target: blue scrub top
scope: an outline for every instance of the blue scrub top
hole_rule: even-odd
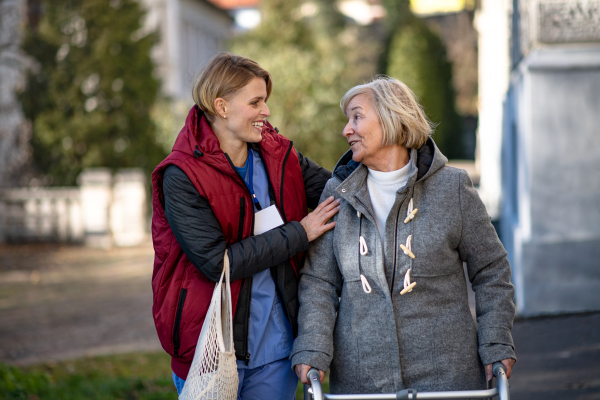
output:
[[[253,369],[289,356],[293,342],[293,337],[291,325],[284,312],[270,269],[268,269],[253,275],[248,338],[248,352],[250,356],[248,366],[241,360],[236,361],[238,369],[244,368]],[[236,168],[249,186],[249,163],[252,157],[253,183],[254,192],[262,208],[267,208],[270,204],[267,175],[259,153],[253,150],[248,151],[253,153],[248,158],[244,167]],[[255,204],[254,213],[259,212]]]

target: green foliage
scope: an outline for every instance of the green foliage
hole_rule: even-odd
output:
[[[373,72],[369,56],[374,56],[378,46],[372,46],[361,29],[355,26],[346,26],[343,18],[335,8],[333,2],[325,0],[305,4],[300,0],[262,0],[262,22],[259,27],[234,39],[231,48],[232,52],[253,59],[272,74],[274,83],[273,92],[268,104],[271,111],[270,121],[277,126],[282,134],[294,141],[296,148],[330,170],[342,154],[348,150],[347,140],[341,135],[346,119],[339,106],[339,100],[348,89],[368,79]]]
[[[53,400],[90,400],[113,399],[174,400],[178,397],[171,378],[170,358],[165,352],[144,354],[137,353],[81,359],[67,362],[44,364],[32,367],[18,368],[0,364],[0,400],[24,399]]]
[[[149,114],[158,94],[159,83],[153,76],[154,67],[149,52],[158,39],[155,34],[144,31],[141,24],[143,12],[136,0],[75,0],[58,2],[46,0],[42,2],[44,12],[38,26],[29,28],[23,45],[25,52],[34,58],[37,65],[30,73],[27,87],[20,97],[26,115],[33,123],[32,147],[34,164],[38,172],[46,177],[45,183],[57,185],[72,185],[83,168],[100,166],[114,168],[143,167],[149,172],[166,154],[156,138],[156,129]]]
[[[381,74],[386,74],[388,67],[388,55],[390,51],[393,36],[400,27],[404,26],[409,18],[413,17],[410,8],[410,0],[380,0],[386,11],[386,17],[383,22],[383,51],[380,53],[378,61],[377,72]]]
[[[434,123],[438,124],[433,137],[442,152],[450,159],[465,158],[462,135],[462,121],[455,108],[455,94],[452,85],[452,68],[447,58],[445,47],[438,35],[431,31],[423,21],[411,17],[404,26],[399,27],[391,39],[387,62],[387,74],[404,82],[412,89],[421,102],[428,116]]]

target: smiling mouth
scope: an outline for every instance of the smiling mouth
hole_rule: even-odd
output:
[[[262,122],[254,122],[253,121],[252,126],[260,130],[262,130],[264,123]]]
[[[359,141],[350,141],[349,144],[350,148],[351,147],[356,143]]]

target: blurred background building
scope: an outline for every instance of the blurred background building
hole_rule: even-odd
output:
[[[600,309],[600,208],[600,136],[598,127],[600,104],[600,2],[576,0],[551,1],[533,0],[497,1],[482,0],[477,24],[480,35],[480,111],[479,144],[481,163],[481,191],[493,216],[499,218],[503,242],[509,253],[517,292],[517,306],[520,313],[527,315],[552,312]]]
[[[22,0],[1,0],[0,5],[0,188],[19,184],[19,171],[29,160],[30,155],[29,142],[30,128],[23,115],[22,109],[17,97],[17,92],[25,85],[23,72],[27,61],[20,48],[22,33],[21,25],[23,10]]]
[[[347,89],[381,72],[402,80],[414,90],[437,127],[433,137],[452,165],[467,169],[478,190],[509,254],[513,267],[519,313],[528,315],[552,312],[600,309],[600,297],[594,294],[600,287],[600,183],[598,117],[600,106],[600,3],[596,0],[165,0],[74,0],[66,3],[43,0],[0,0],[0,80],[0,217],[0,240],[69,240],[102,246],[134,244],[144,240],[148,214],[130,211],[148,209],[149,176],[155,165],[168,153],[190,107],[193,77],[216,52],[226,50],[255,59],[274,76],[274,89],[270,101],[271,121],[304,154],[330,169],[348,146],[340,132],[346,121],[337,103]],[[90,210],[97,222],[86,222],[85,210]],[[102,205],[86,208],[89,200],[103,201]],[[135,224],[141,225],[125,236],[121,233]],[[135,218],[124,225],[122,216],[132,214]],[[59,217],[78,214],[78,219]],[[130,197],[134,205],[122,203]]]
[[[232,32],[234,20],[226,10],[216,5],[219,3],[206,0],[140,0],[147,11],[145,25],[146,29],[158,32],[159,40],[153,51],[153,57],[155,61],[158,75],[162,82],[162,93],[173,100],[183,101],[189,106],[191,102],[191,85],[193,77],[214,54],[225,49]]]

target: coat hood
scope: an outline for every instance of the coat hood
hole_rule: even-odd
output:
[[[428,138],[425,144],[418,149],[411,149],[410,158],[414,168],[417,172],[416,179],[411,179],[412,183],[428,177],[444,166],[449,160],[439,151],[432,138]],[[333,175],[342,181],[349,177],[352,173],[363,164],[352,160],[352,151],[348,150],[340,159],[337,163],[334,169]]]

